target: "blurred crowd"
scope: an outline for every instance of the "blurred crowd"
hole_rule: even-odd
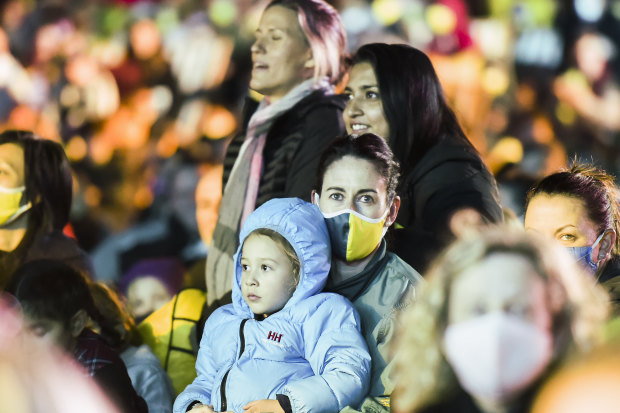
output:
[[[68,351],[96,377],[122,411],[147,411],[169,411],[174,398],[195,378],[196,353],[204,322],[224,297],[206,297],[205,259],[211,250],[224,182],[236,182],[224,161],[233,135],[243,129],[249,101],[257,104],[263,96],[247,87],[252,75],[251,47],[267,0],[7,0],[0,5],[0,130],[26,130],[61,145],[52,147],[15,131],[2,136],[3,158],[23,157],[21,181],[3,192],[3,201],[25,210],[11,210],[0,227],[19,232],[19,240],[1,248],[0,263],[11,271],[0,275],[1,289],[21,262],[35,262],[21,267],[9,289],[22,304],[0,295],[0,383],[26,382],[36,371],[21,375],[12,371],[28,361],[12,360],[23,353],[15,345],[15,336],[28,343],[37,325],[23,325],[49,311],[72,322],[63,326]],[[620,184],[620,0],[331,0],[346,30],[351,57],[365,43],[406,43],[426,53],[438,75],[445,97],[466,135],[497,182],[499,197],[495,212],[509,225],[557,237],[551,216],[572,217],[573,210],[597,224],[589,230],[590,246],[573,247],[572,256],[587,263],[603,289],[587,281],[566,255],[520,232],[493,232],[468,239],[472,226],[489,217],[480,214],[451,216],[449,231],[460,240],[430,268],[427,291],[404,324],[422,326],[417,332],[403,330],[399,345],[416,351],[395,354],[397,387],[382,389],[389,406],[391,390],[397,411],[413,411],[411,406],[429,406],[441,399],[441,391],[458,389],[466,404],[506,383],[474,377],[469,380],[495,388],[468,388],[468,376],[479,367],[467,363],[470,353],[483,350],[452,326],[479,320],[473,303],[477,298],[491,315],[474,327],[483,330],[501,319],[526,346],[535,342],[548,349],[545,359],[530,360],[525,373],[516,366],[505,366],[512,373],[531,376],[521,390],[548,378],[571,348],[587,351],[605,340],[598,337],[608,319],[607,298],[617,314],[620,259],[616,203],[604,204],[610,219],[591,213],[604,197],[620,199],[613,184]],[[555,405],[580,368],[603,374],[608,354],[604,352],[597,358],[572,365],[560,379],[551,380],[536,407],[540,412],[565,411]],[[79,380],[76,368],[65,375],[94,396],[90,403],[107,411],[99,389]],[[109,365],[126,365],[127,371],[103,374],[95,353],[111,345]],[[557,191],[554,172],[575,164],[568,174],[585,180]],[[400,199],[384,213],[378,242],[385,252],[383,237],[398,215]],[[406,366],[425,358],[432,378],[407,376]],[[27,347],[53,372],[69,361],[52,362],[35,341]],[[494,275],[505,268],[515,290],[505,297],[506,286],[492,283]],[[151,387],[130,368],[134,362],[158,380],[158,388]],[[415,267],[414,298],[427,275],[426,267]],[[335,84],[336,93],[355,91],[346,75]],[[45,152],[48,164],[34,177],[36,154]],[[312,189],[313,203],[321,207],[322,183]],[[618,336],[618,317],[603,331]],[[114,393],[130,380],[136,392]],[[533,394],[519,394],[519,403],[531,405]],[[17,406],[33,403],[28,396],[13,398]],[[345,59],[349,66],[366,64],[365,58]],[[101,284],[84,281],[82,274],[93,274]],[[492,295],[510,310],[493,308]],[[67,277],[54,285],[47,273]],[[385,149],[386,157],[398,159],[402,154]],[[46,382],[50,395],[63,392]],[[228,209],[238,194],[228,191]],[[407,166],[402,164],[402,180],[408,182]],[[530,301],[517,303],[513,296],[531,297]],[[51,257],[72,265],[57,267]],[[602,258],[593,257],[594,251],[607,251]],[[253,179],[249,165],[245,185]],[[557,202],[547,208],[548,197]]]
[[[245,0],[179,1],[42,1],[12,0],[3,3],[0,37],[0,120],[2,127],[28,129],[64,144],[76,174],[76,193],[71,222],[81,244],[88,252],[109,236],[160,212],[174,188],[173,172],[178,164],[207,167],[221,163],[227,138],[237,129],[249,79],[250,47],[263,2]],[[347,32],[349,52],[368,41],[406,42],[430,54],[447,96],[468,135],[500,182],[503,203],[521,216],[525,188],[539,177],[562,166],[573,156],[596,163],[614,175],[620,172],[619,155],[620,105],[618,51],[620,39],[620,1],[506,1],[335,0]]]

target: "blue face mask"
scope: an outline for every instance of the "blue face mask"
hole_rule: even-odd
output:
[[[591,246],[575,247],[565,247],[569,254],[574,257],[576,261],[592,274],[595,274],[598,268],[598,263],[594,263],[592,260],[592,251],[600,241],[605,233],[604,231],[595,241]]]

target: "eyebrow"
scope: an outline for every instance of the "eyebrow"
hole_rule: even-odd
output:
[[[378,193],[375,189],[369,188],[364,188],[366,189],[361,189],[357,191],[358,195],[360,193],[365,193],[369,192],[377,194]],[[344,188],[338,187],[330,187],[326,188],[326,191],[334,190],[337,191],[346,192]]]
[[[275,31],[279,31],[284,33],[288,33],[288,32],[285,28],[271,27],[267,27],[264,31],[268,33],[271,32]],[[263,31],[259,26],[254,32],[255,34],[262,33]]]
[[[363,90],[363,91],[374,88],[378,88],[378,84],[373,84],[375,85],[362,85],[359,89]],[[345,90],[352,90],[352,88],[346,85]]]
[[[268,261],[272,263],[277,263],[277,261],[273,259],[266,257],[255,257],[258,259],[264,261]],[[248,258],[242,256],[241,261],[246,260],[248,260]]]
[[[577,227],[571,224],[569,224],[564,226],[563,226],[557,229],[557,230],[553,233],[557,235],[560,232],[570,227],[572,227],[576,229],[578,229]]]
[[[357,192],[358,194],[362,193],[366,193],[368,192],[377,194],[378,192],[374,189],[362,189]]]

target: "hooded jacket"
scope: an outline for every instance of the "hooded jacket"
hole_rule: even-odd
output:
[[[287,396],[293,412],[335,412],[350,404],[358,403],[367,390],[370,373],[370,357],[364,340],[360,333],[359,316],[349,301],[338,294],[320,293],[329,274],[331,256],[329,238],[322,214],[317,206],[295,198],[269,200],[248,217],[240,234],[240,245],[234,257],[235,269],[232,297],[232,303],[216,310],[206,322],[196,365],[198,377],[178,397],[174,405],[174,413],[183,413],[194,400],[213,406],[213,410],[243,412],[243,406],[254,400],[275,399],[277,394]],[[241,250],[246,237],[258,228],[272,229],[286,238],[293,248],[300,261],[300,278],[297,288],[283,309],[262,320],[257,319],[244,299],[241,290]]]

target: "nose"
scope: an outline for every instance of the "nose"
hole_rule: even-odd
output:
[[[359,106],[357,101],[355,97],[351,97],[348,101],[345,108],[345,112],[348,117],[351,118],[362,115],[363,113]]]
[[[245,282],[246,286],[256,286],[258,285],[258,281],[256,277],[254,275],[254,271],[246,271],[245,276]]]
[[[349,202],[348,208],[356,212],[361,213],[356,202],[354,197],[352,197]]]
[[[260,53],[264,53],[264,45],[261,39],[257,37],[251,47],[251,53],[253,54]]]

